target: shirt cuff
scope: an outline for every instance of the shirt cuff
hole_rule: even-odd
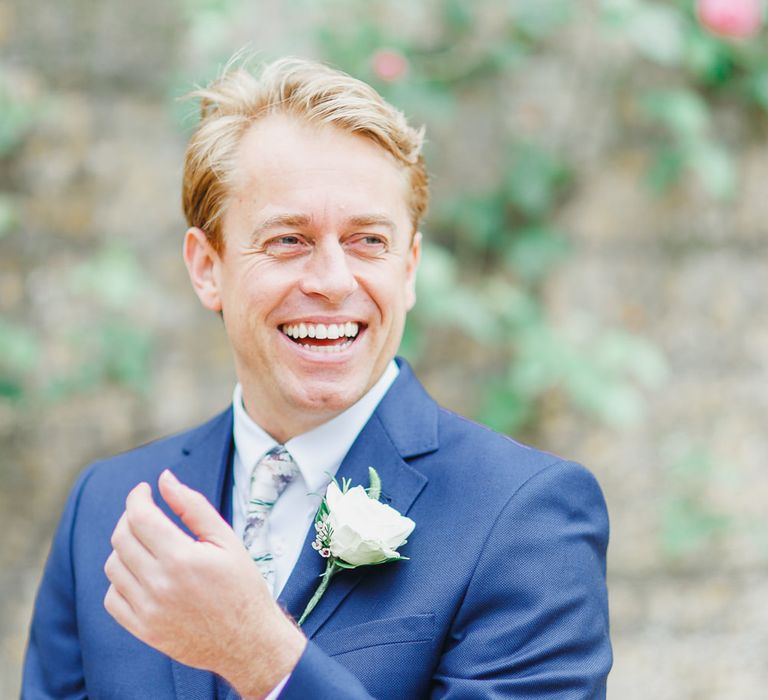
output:
[[[263,700],[277,700],[281,692],[291,676],[290,672],[289,674],[284,677],[275,687]]]

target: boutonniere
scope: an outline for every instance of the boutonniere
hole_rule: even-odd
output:
[[[367,490],[360,486],[350,487],[350,480],[342,479],[341,488],[335,479],[330,483],[318,509],[314,523],[316,538],[311,545],[326,560],[326,568],[318,588],[308,603],[298,622],[300,626],[324,594],[333,576],[341,570],[386,563],[408,558],[399,554],[396,550],[405,543],[415,526],[415,522],[379,500],[381,492],[381,481],[375,469],[369,467],[370,486]]]

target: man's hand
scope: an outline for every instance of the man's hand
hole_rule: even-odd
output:
[[[142,641],[184,664],[213,671],[226,678],[243,697],[262,697],[293,669],[306,646],[306,638],[274,602],[258,569],[233,531],[201,494],[184,485],[167,470],[161,474],[158,485],[161,496],[197,539],[191,538],[171,521],[154,503],[150,486],[144,482],[136,486],[126,498],[126,509],[118,522],[111,539],[113,550],[103,568],[111,583],[104,600],[105,607],[115,620]]]

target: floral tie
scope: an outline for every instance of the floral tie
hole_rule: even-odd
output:
[[[297,467],[291,456],[282,445],[277,445],[266,453],[255,466],[251,475],[249,497],[243,541],[251,556],[258,566],[271,591],[274,591],[274,577],[273,556],[270,549],[267,521],[272,508],[280,495],[297,474]]]

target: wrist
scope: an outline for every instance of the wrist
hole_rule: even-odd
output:
[[[267,639],[263,634],[257,646],[248,645],[249,657],[241,662],[230,673],[222,674],[243,700],[255,700],[263,698],[294,670],[306,647],[308,640],[291,619],[280,611],[278,617],[267,627],[270,631]]]

